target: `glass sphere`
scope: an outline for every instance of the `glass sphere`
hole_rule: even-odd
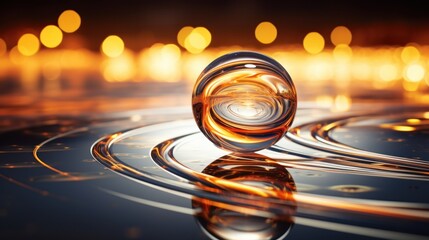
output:
[[[251,152],[268,148],[282,138],[293,122],[297,106],[297,94],[291,78],[284,68],[275,60],[260,53],[243,51],[224,55],[218,58],[208,65],[199,76],[193,89],[192,102],[193,114],[196,122],[203,134],[217,146],[223,149],[235,152]]]

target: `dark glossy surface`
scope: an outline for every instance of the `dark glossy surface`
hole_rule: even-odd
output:
[[[314,109],[310,103],[301,105],[297,113],[296,121],[288,136],[270,148],[253,154],[234,154],[218,149],[199,132],[189,108],[150,109],[99,116],[71,117],[5,117],[2,121],[0,144],[0,235],[2,239],[25,238],[93,238],[118,239],[208,239],[213,236],[222,237],[306,239],[316,238],[331,239],[427,239],[429,235],[427,227],[429,220],[429,186],[427,150],[427,108],[407,106],[407,112],[398,107],[380,106],[379,110],[369,113],[366,106],[356,105],[352,111],[340,114],[329,113],[326,109]],[[397,131],[387,124],[414,126],[413,131]],[[405,139],[396,142],[390,139]],[[407,147],[400,148],[405,141]],[[370,127],[376,130],[366,131]]]

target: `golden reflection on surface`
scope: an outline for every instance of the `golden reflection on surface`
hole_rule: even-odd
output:
[[[393,126],[392,129],[396,131],[400,131],[405,132],[415,131],[416,129],[415,127],[409,126]]]
[[[411,124],[418,124],[422,121],[420,119],[412,118],[408,119],[406,121]]]

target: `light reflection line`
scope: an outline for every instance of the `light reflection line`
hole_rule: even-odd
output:
[[[68,172],[65,172],[58,169],[50,165],[45,162],[38,156],[38,152],[41,147],[48,143],[52,141],[71,134],[87,131],[88,129],[87,127],[83,127],[81,128],[75,129],[75,130],[64,133],[48,139],[44,141],[38,145],[36,145],[33,151],[33,155],[37,162],[38,162],[45,167],[57,173],[66,177],[70,177],[71,180],[75,180],[78,181],[82,179],[78,176],[74,176]]]
[[[100,188],[101,190],[106,192],[112,195],[138,203],[149,206],[171,211],[190,215],[198,214],[200,211],[200,209],[192,209],[173,205],[159,202],[152,201],[147,199],[140,198],[110,190],[102,188]]]
[[[309,227],[318,228],[334,231],[370,237],[374,237],[379,238],[393,240],[411,240],[409,239],[418,240],[426,240],[429,238],[426,236],[418,235],[393,231],[364,227],[345,224],[330,222],[318,220],[299,217],[294,217],[296,224],[304,225]]]
[[[139,171],[121,162],[117,159],[110,155],[109,149],[114,143],[119,141],[126,136],[133,136],[136,131],[129,131],[118,135],[118,137],[112,138],[109,137],[102,139],[93,145],[92,150],[93,156],[114,171],[127,175],[136,177],[144,182],[147,180],[155,184],[178,191],[183,191],[193,195],[200,195],[193,188],[191,183],[201,181],[201,178],[209,183],[209,184],[203,187],[203,191],[210,195],[210,198],[218,198],[219,190],[212,189],[212,183],[216,186],[220,183],[216,181],[210,181],[205,174],[198,173],[199,179],[194,179],[195,176],[187,176],[194,172],[189,169],[180,173],[186,175],[181,177],[191,182],[187,183],[162,180],[143,171]],[[420,211],[413,209],[403,209],[392,207],[393,204],[384,207],[380,204],[373,205],[375,202],[355,202],[342,199],[337,199],[321,196],[314,196],[297,193],[290,197],[295,199],[299,205],[314,208],[322,207],[338,209],[355,212],[364,212],[369,214],[422,219],[429,220],[429,215],[427,209],[419,209]],[[155,150],[156,155],[162,155],[163,158],[167,157],[170,159],[166,161],[166,167],[175,169],[177,167],[182,170],[186,167],[177,162],[171,154],[170,150],[174,149],[177,142],[172,139],[152,149],[152,155]],[[285,206],[287,199],[276,199],[270,198],[270,203],[275,205],[277,204]],[[262,189],[257,190],[262,191],[268,196],[276,196],[276,194]],[[243,196],[236,200],[242,203],[246,202],[246,197]],[[254,207],[254,203],[251,199],[250,205]],[[221,183],[222,186],[228,188],[228,187]],[[216,179],[211,176],[211,180]],[[229,197],[239,197],[234,195]],[[173,164],[172,167],[167,165]],[[220,201],[225,201],[225,198]],[[261,200],[258,206],[260,206]]]
[[[6,176],[2,174],[0,174],[0,178],[2,178],[7,181],[23,188],[37,193],[43,196],[45,196],[49,195],[49,192],[45,190],[42,190],[38,189],[26,184],[9,177]]]
[[[345,224],[325,221],[306,218],[300,217],[293,217],[293,221],[295,224],[338,232],[342,232],[347,234],[351,234],[369,237],[393,240],[407,240],[411,239],[416,240],[427,240],[426,236],[400,232],[372,228]],[[199,213],[201,209],[192,209],[178,206],[166,203],[157,202],[142,198],[129,195],[106,189],[100,188],[101,190],[118,197],[134,202],[145,205],[175,212],[183,214],[190,215],[194,216]],[[229,210],[234,211],[233,208]],[[258,216],[256,211],[256,216]]]

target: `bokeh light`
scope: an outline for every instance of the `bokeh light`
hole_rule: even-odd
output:
[[[261,43],[265,44],[269,44],[273,42],[276,38],[277,36],[277,30],[275,26],[270,22],[262,22],[258,24],[255,30],[255,36],[257,40]]]
[[[314,54],[320,53],[324,49],[325,43],[324,39],[322,35],[316,32],[309,32],[305,37],[303,41],[303,46],[305,50],[309,53]]]
[[[79,14],[76,11],[72,10],[64,10],[66,11],[62,12],[58,19],[58,25],[64,32],[69,33],[76,32],[74,31],[78,30],[81,24],[81,18]]]
[[[124,50],[121,54],[114,58],[110,58],[105,60],[102,65],[102,72],[105,79],[109,82],[114,82],[133,81],[136,73],[136,69],[134,57],[133,53],[128,50]]]
[[[409,45],[405,47],[404,47],[401,52],[401,58],[404,63],[410,63],[418,61],[420,57],[420,52],[415,46]]]
[[[102,42],[101,49],[103,53],[107,56],[112,58],[120,56],[123,52],[125,47],[125,45],[122,39],[118,36],[114,35],[110,35]]]
[[[316,102],[317,106],[324,108],[331,108],[334,102],[334,98],[328,95],[321,95],[316,97]]]
[[[1,38],[0,39],[0,56],[3,56],[7,51],[7,46],[5,41]]]
[[[333,51],[333,56],[335,60],[340,61],[350,61],[353,55],[352,49],[347,45],[345,44],[340,44],[336,46]]]
[[[211,42],[211,34],[208,29],[207,29],[203,27],[195,27],[189,34],[186,38],[184,44],[187,51],[191,53],[196,54],[201,53],[204,49],[208,47]]]
[[[145,78],[156,81],[173,82],[179,81],[181,76],[180,72],[181,68],[180,63],[181,56],[181,52],[178,46],[174,44],[168,44],[166,45],[158,43],[153,45],[147,50],[141,51],[139,58],[139,68],[140,72],[139,74],[141,78]]]
[[[63,34],[61,30],[56,26],[52,25],[49,25],[44,28],[43,29],[40,34],[40,40],[43,45],[49,48],[54,48],[61,44],[63,38]]]
[[[425,70],[423,66],[420,64],[416,63],[408,65],[405,69],[404,76],[404,77],[407,81],[412,82],[419,82],[423,79],[425,74]]]
[[[397,79],[398,75],[398,70],[395,65],[386,63],[381,66],[379,70],[379,76],[381,80],[389,82],[394,80]]]
[[[351,105],[351,98],[345,95],[340,94],[335,97],[334,103],[334,107],[333,111],[342,112],[348,111],[350,109]]]
[[[178,42],[180,46],[185,47],[185,42],[186,38],[187,38],[194,28],[190,26],[186,26],[182,28],[181,29],[177,35],[177,42]]]
[[[18,41],[18,45],[17,46],[18,50],[22,55],[27,56],[31,56],[35,54],[39,51],[40,45],[39,40],[34,34],[28,33],[23,35],[22,35]]]
[[[337,27],[333,29],[330,36],[331,40],[332,43],[336,46],[340,45],[341,44],[350,45],[350,44],[352,40],[352,34],[350,30],[347,27],[343,26],[337,26]]]

